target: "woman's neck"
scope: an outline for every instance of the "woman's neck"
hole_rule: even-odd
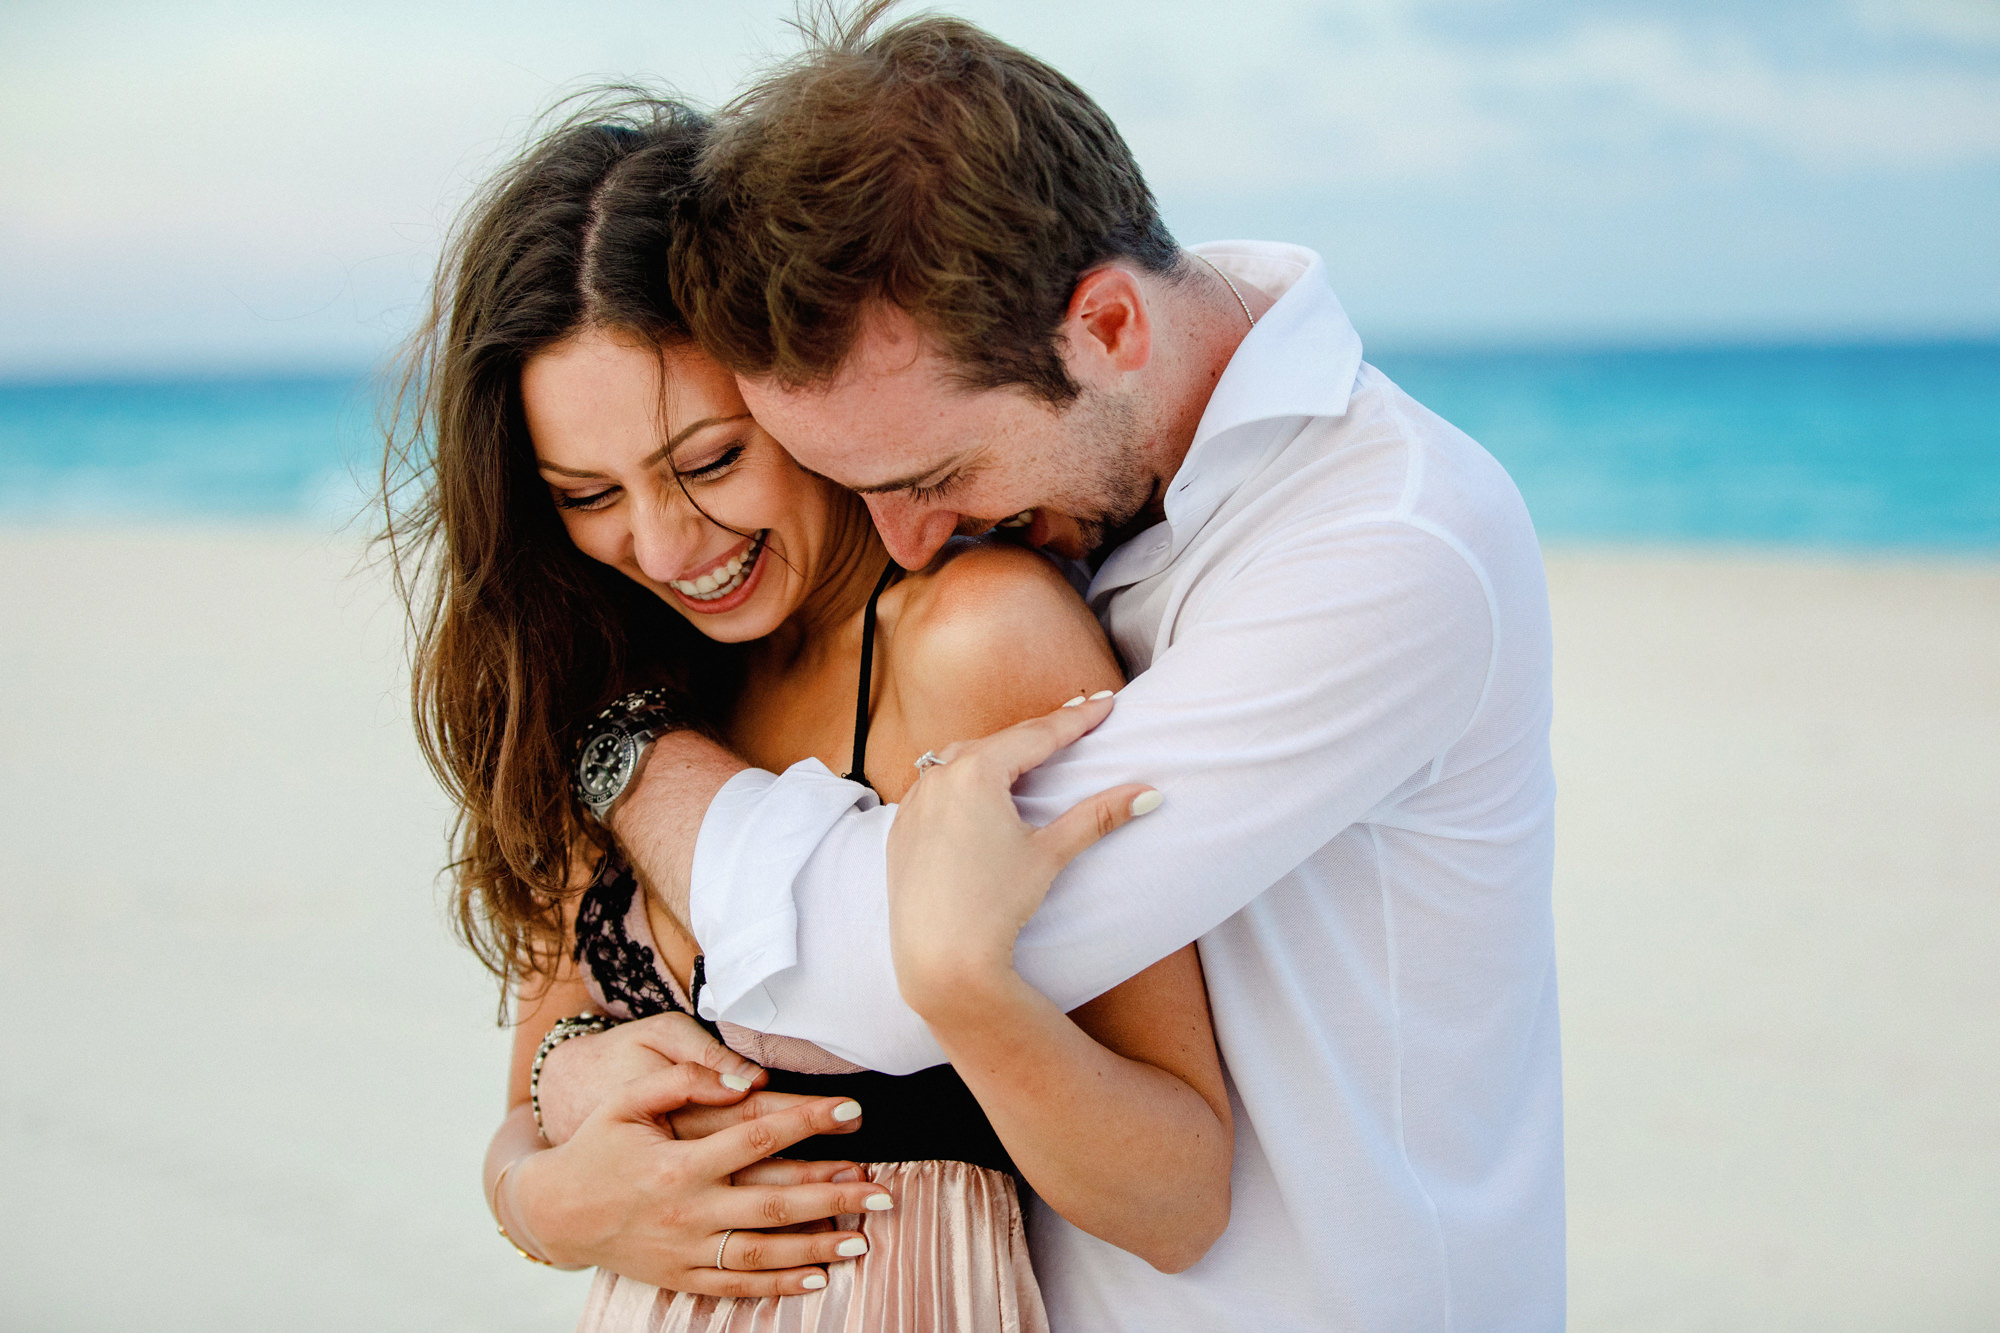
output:
[[[836,516],[830,529],[825,558],[813,573],[812,584],[794,614],[754,647],[753,651],[768,668],[786,671],[827,653],[843,650],[850,626],[861,616],[889,558],[866,510],[857,505]]]

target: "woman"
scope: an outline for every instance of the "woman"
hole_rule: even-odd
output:
[[[887,1120],[858,1167],[832,1162],[826,1178],[856,1225],[784,1236],[724,1228],[702,1254],[637,1261],[644,1227],[579,1221],[578,1182],[609,1179],[631,1119],[593,1115],[562,1148],[547,1150],[537,1133],[532,1074],[556,1020],[588,1011],[623,1019],[688,1009],[700,976],[699,946],[646,892],[569,794],[570,749],[597,705],[638,685],[660,684],[749,762],[776,770],[812,758],[896,801],[917,780],[919,755],[1118,685],[1117,665],[1093,619],[1041,557],[1009,546],[973,546],[907,577],[890,562],[858,498],[803,470],[748,415],[731,374],[694,344],[667,296],[662,270],[705,127],[680,105],[637,99],[572,120],[546,137],[477,199],[444,265],[400,405],[429,450],[392,450],[392,480],[419,480],[423,498],[389,523],[419,632],[414,697],[425,752],[460,804],[456,898],[461,931],[517,999],[510,1110],[489,1157],[489,1201],[529,1257],[600,1263],[586,1328],[1038,1328],[1042,1316],[1025,1257],[1013,1171],[1072,1223],[1173,1271],[1204,1253],[1227,1219],[1231,1124],[1197,963],[1188,948],[1067,1017],[1018,986],[1000,1015],[1009,1045],[967,1072],[980,1100],[946,1067],[901,1080],[861,1072],[806,1044],[726,1029],[731,1047],[785,1071],[791,1088],[836,1094],[818,1110],[865,1133]],[[716,1276],[754,1266],[752,1252],[788,1256],[776,1297],[719,1299]],[[719,1105],[765,1076],[735,1056],[718,1061],[737,1089],[677,1068],[689,1098]],[[898,902],[898,917],[940,932],[976,929],[950,900]],[[926,1015],[950,1050],[953,1019]],[[668,1291],[617,1274],[639,1267]]]

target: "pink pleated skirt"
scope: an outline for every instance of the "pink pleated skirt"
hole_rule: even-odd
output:
[[[953,1160],[868,1164],[862,1169],[896,1197],[892,1211],[836,1218],[836,1227],[861,1230],[871,1249],[859,1259],[828,1264],[828,1287],[801,1295],[752,1299],[722,1298],[672,1292],[599,1270],[578,1326],[578,1333],[1047,1333],[1047,1319],[1032,1269],[1014,1180],[1003,1173]]]

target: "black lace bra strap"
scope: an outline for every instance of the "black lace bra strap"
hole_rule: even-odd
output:
[[[872,666],[879,600],[900,568],[892,559],[883,572],[866,605],[864,616],[855,727],[852,749],[851,770],[844,776],[849,780],[869,785],[865,773],[866,746],[870,723],[872,684]]]

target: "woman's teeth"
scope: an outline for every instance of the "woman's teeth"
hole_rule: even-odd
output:
[[[1031,509],[999,521],[995,524],[995,528],[1006,529],[1024,528],[1032,523],[1035,512]]]
[[[683,596],[695,601],[712,601],[728,595],[740,588],[755,565],[769,533],[760,533],[744,552],[693,580],[669,580],[670,586]]]

